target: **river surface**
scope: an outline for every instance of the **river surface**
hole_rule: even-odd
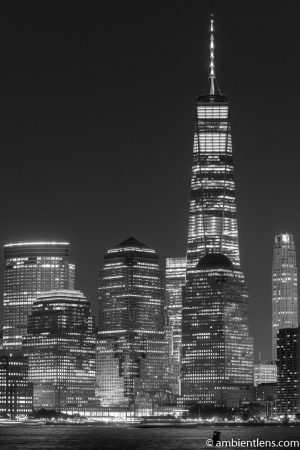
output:
[[[284,448],[300,448],[300,426],[221,426],[217,425],[186,429],[179,428],[157,429],[159,428],[145,429],[111,426],[29,426],[21,425],[17,426],[0,426],[0,450],[27,450],[31,449],[48,450],[112,450],[116,449],[123,450],[158,450],[162,449],[173,450],[207,449],[206,440],[211,439],[214,431],[220,431],[222,440],[236,439],[245,440],[250,440],[254,439],[280,441],[298,441],[292,447],[288,443]],[[225,448],[241,448],[240,445],[229,446]]]

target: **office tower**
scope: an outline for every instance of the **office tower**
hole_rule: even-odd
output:
[[[186,270],[186,257],[178,257],[176,258],[166,258],[166,311],[172,328],[173,342],[173,354],[175,359],[179,362],[181,361],[181,355],[182,333],[181,329],[182,315],[182,288],[185,284]]]
[[[25,416],[33,412],[33,387],[28,378],[28,360],[21,351],[10,351],[0,350],[0,413],[4,413],[8,414],[10,418],[15,418],[18,416]]]
[[[131,237],[108,251],[104,257],[104,268],[100,271],[99,290],[99,318],[98,323],[99,337],[97,345],[96,387],[96,395],[100,398],[102,406],[120,406],[129,407],[166,400],[169,374],[167,341],[164,329],[164,300],[163,277],[162,272],[159,267],[159,258],[154,250]]]
[[[273,362],[275,361],[260,361],[259,363],[255,364],[254,365],[254,385],[255,387],[263,383],[276,383],[277,381],[277,365]]]
[[[22,337],[26,334],[27,326],[27,317],[31,312],[31,308],[33,303],[41,292],[56,289],[74,289],[75,279],[75,266],[69,263],[69,243],[63,242],[35,242],[31,243],[21,243],[9,244],[4,246],[4,307],[3,312],[4,316],[3,325],[3,347],[9,349],[21,349]]]
[[[280,414],[293,414],[300,412],[299,397],[299,382],[300,348],[299,342],[300,332],[300,328],[285,328],[279,330],[277,337],[277,364],[278,368],[277,379],[277,412]]]
[[[272,357],[276,361],[277,353],[277,335],[280,329],[289,328],[294,328],[298,327],[298,303],[296,253],[293,237],[293,235],[287,233],[283,233],[275,236],[275,240],[273,256],[272,277]]]
[[[34,395],[33,403],[35,409],[44,408],[62,410],[82,408],[88,405],[89,399],[95,396],[95,332],[93,320],[90,310],[90,306],[86,298],[80,291],[72,290],[54,290],[40,294],[32,305],[32,313],[28,318],[28,329],[27,334],[23,339],[23,346],[24,354],[29,358],[29,380],[33,383]]]
[[[234,172],[232,154],[230,116],[228,100],[220,91],[215,74],[214,43],[214,21],[212,16],[210,31],[210,60],[209,93],[198,97],[197,101],[193,156],[187,254],[187,267],[186,286],[183,292],[182,329],[182,396],[185,404],[212,404],[216,406],[238,406],[240,402],[253,394],[253,339],[249,336],[248,317],[248,297],[243,273],[240,266],[238,234],[235,195]]]
[[[187,254],[187,263],[188,269],[197,265],[199,259],[207,253],[221,253],[225,255],[238,267],[240,263],[238,233],[236,210],[234,172],[232,149],[230,115],[228,99],[221,93],[215,75],[214,50],[214,33],[213,26],[214,22],[212,17],[211,23],[209,93],[198,97],[197,102],[194,135],[194,140],[189,218]]]
[[[182,330],[183,335],[182,378],[182,396],[186,405],[201,404],[208,404],[216,406],[238,407],[243,400],[250,400],[253,393],[253,340],[249,336],[247,294],[241,269],[236,269],[227,256],[220,254],[208,254],[201,259],[196,267],[188,271],[186,285],[184,289],[184,304]]]

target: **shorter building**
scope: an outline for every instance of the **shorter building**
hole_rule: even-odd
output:
[[[28,360],[21,351],[10,351],[0,350],[0,413],[6,413],[12,418],[26,415],[32,412],[33,408],[33,386],[28,380]]]
[[[28,319],[28,325],[27,334],[23,340],[24,353],[29,357],[29,380],[33,382],[34,394],[34,409],[44,408],[60,410],[74,408],[83,408],[89,404],[95,393],[95,333],[93,320],[90,310],[90,306],[85,297],[80,291],[68,290],[56,290],[40,294],[32,306],[32,312]]]
[[[279,330],[277,341],[277,358],[278,372],[277,395],[277,412],[280,414],[294,414],[298,412],[299,404],[299,358],[300,354],[299,335],[299,328],[288,328]]]
[[[262,361],[254,365],[254,385],[255,387],[262,383],[276,383],[277,381],[277,366],[275,362],[273,361]]]

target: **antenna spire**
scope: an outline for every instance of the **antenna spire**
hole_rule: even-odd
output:
[[[215,73],[215,63],[214,42],[214,18],[213,14],[211,14],[210,19],[210,72],[209,76],[210,84],[210,95],[215,95],[216,87],[217,87],[218,92],[220,92],[216,78]]]

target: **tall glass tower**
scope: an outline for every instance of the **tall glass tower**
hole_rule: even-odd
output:
[[[161,401],[161,397],[167,394],[168,376],[168,345],[165,333],[164,320],[164,300],[163,277],[160,269],[158,256],[154,250],[131,237],[107,252],[104,258],[104,268],[100,271],[99,292],[99,318],[98,323],[99,337],[97,345],[96,376],[96,394],[100,398],[102,406],[127,406],[138,405]]]
[[[234,175],[232,148],[230,115],[228,99],[221,93],[215,75],[214,42],[214,21],[212,16],[210,32],[210,60],[209,93],[198,97],[197,101],[194,137],[191,190],[188,235],[187,262],[188,268],[195,266],[201,257],[208,253],[221,253],[227,256],[233,263],[235,267],[239,267],[240,263],[238,233],[236,210]]]
[[[93,397],[95,392],[95,336],[94,323],[91,313],[89,304],[86,298],[80,291],[68,290],[54,290],[40,294],[32,306],[32,311],[28,319],[28,331],[23,340],[23,350],[29,361],[29,379],[33,384],[33,405],[35,409],[45,408],[63,410],[70,410],[84,407],[88,405],[89,399]]]
[[[272,354],[273,360],[277,360],[277,338],[280,329],[290,328],[294,328],[298,327],[298,297],[297,276],[296,253],[293,237],[293,235],[287,233],[283,233],[275,236],[273,256],[272,277]]]
[[[69,243],[65,242],[34,242],[30,243],[20,243],[8,244],[4,246],[4,298],[3,345],[5,349],[20,349],[22,344],[22,337],[26,335],[27,331],[27,318],[31,312],[32,304],[41,292],[57,289],[74,289],[75,281],[75,266],[69,263]]]
[[[221,94],[215,75],[214,40],[214,20],[211,16],[210,29],[210,59],[209,92],[197,99],[193,155],[187,253],[187,266],[186,285],[183,292],[182,327],[182,396],[185,404],[212,404],[216,406],[236,407],[243,401],[250,401],[253,394],[253,339],[249,336],[248,315],[248,296],[243,272],[240,267],[240,262],[231,135],[229,104],[227,98]]]

